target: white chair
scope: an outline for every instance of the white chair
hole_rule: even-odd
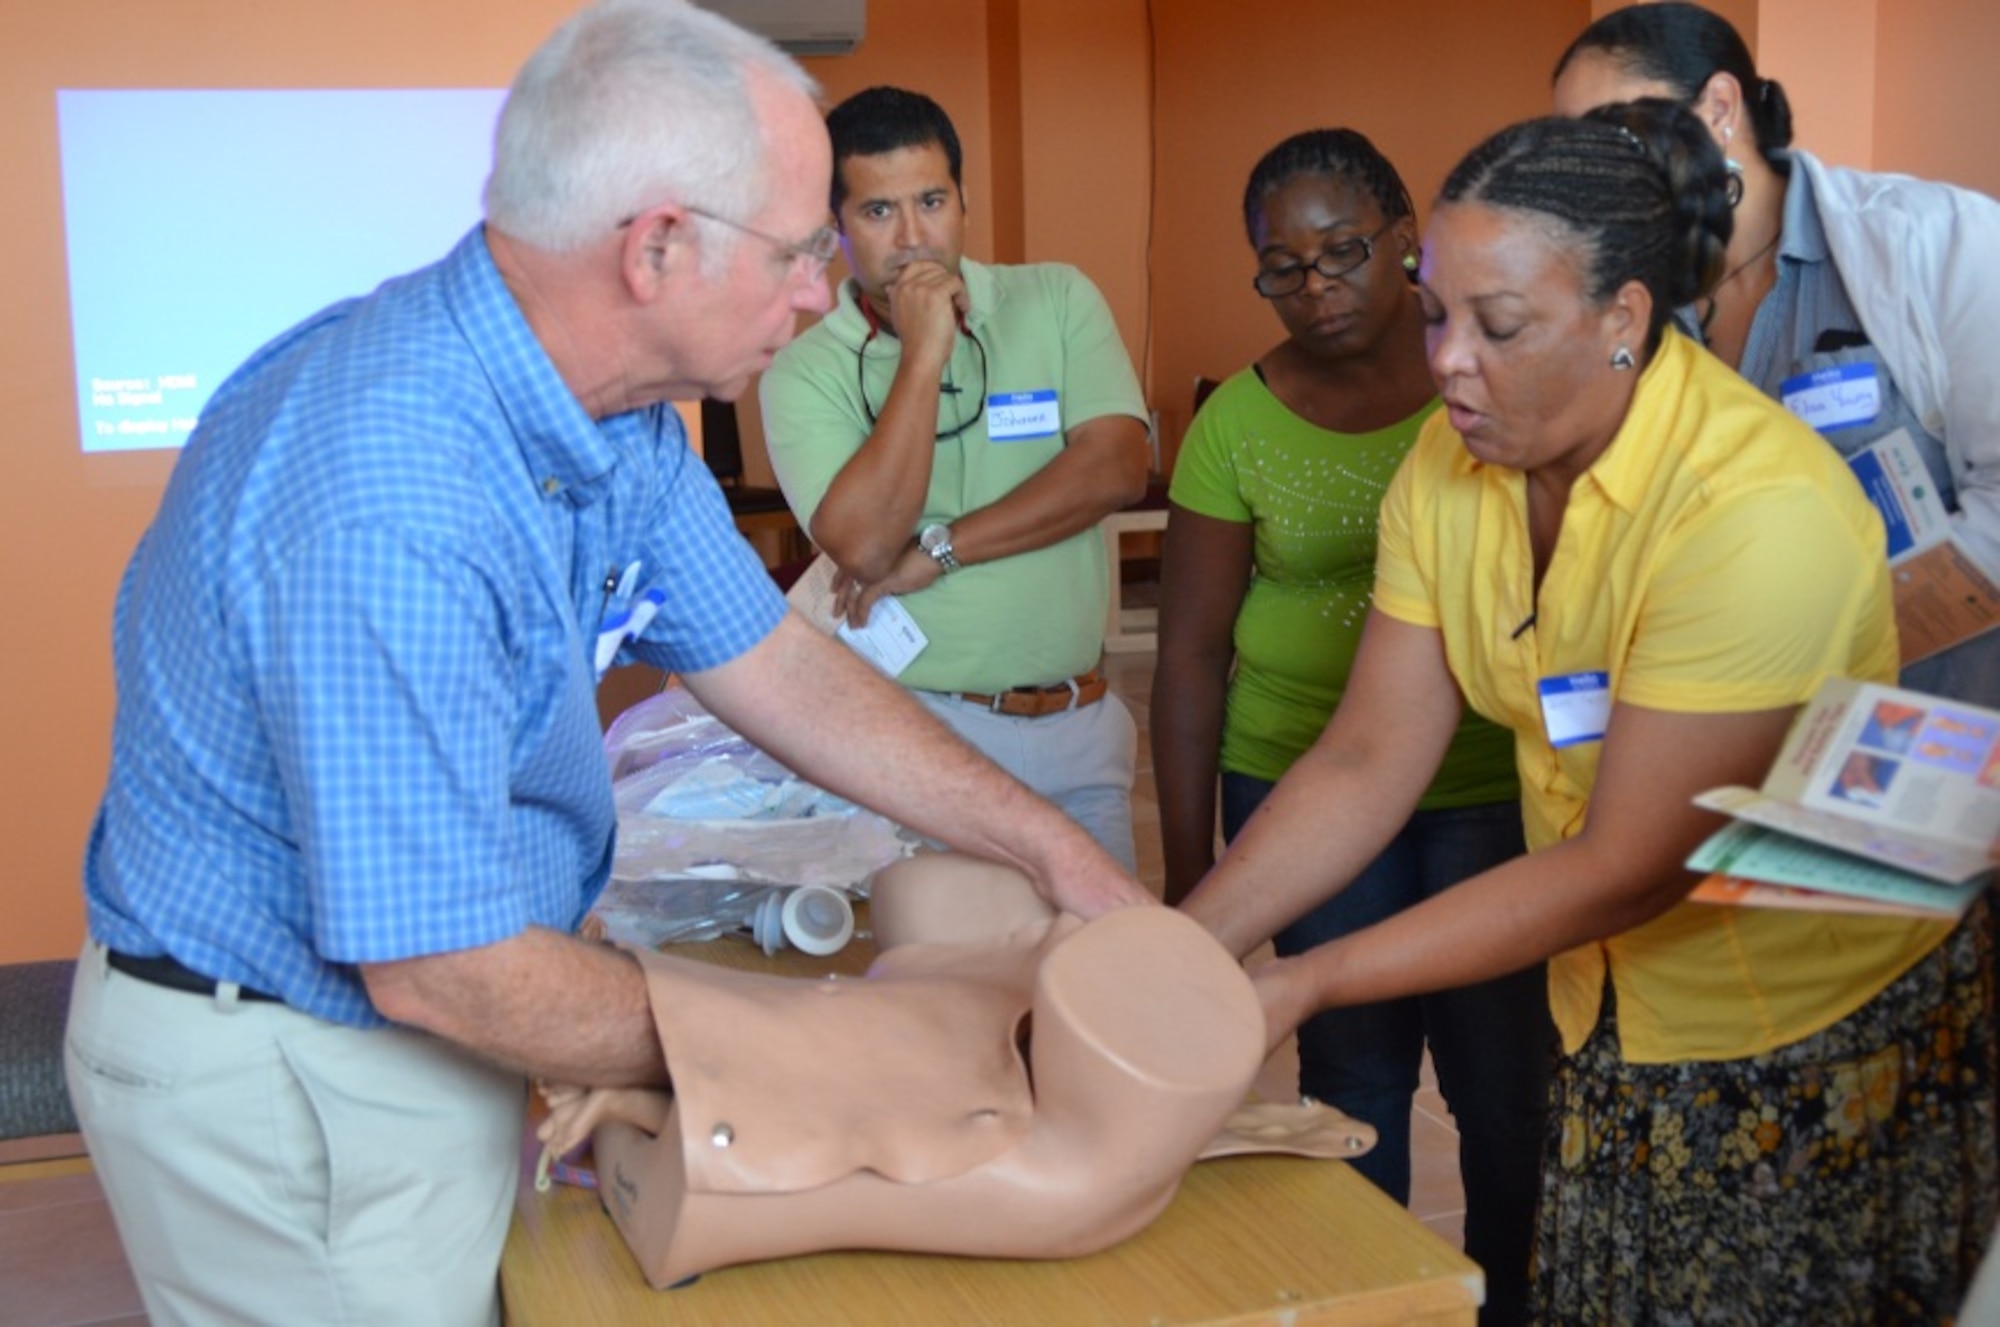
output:
[[[1106,653],[1136,652],[1154,649],[1157,643],[1157,608],[1127,608],[1123,604],[1121,567],[1123,536],[1133,533],[1165,531],[1168,514],[1164,484],[1149,485],[1147,499],[1102,519],[1100,529],[1105,540],[1110,573],[1104,644]],[[1158,506],[1147,505],[1153,500],[1155,488],[1158,492]]]

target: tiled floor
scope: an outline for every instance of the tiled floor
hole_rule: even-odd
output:
[[[0,1151],[0,1322],[12,1327],[78,1327],[82,1324],[143,1324],[140,1302],[99,1188],[83,1159],[8,1165]],[[1413,1213],[1455,1245],[1462,1240],[1463,1203],[1457,1170],[1458,1137],[1426,1062],[1424,1081],[1413,1116]],[[1125,699],[1138,721],[1140,738],[1135,817],[1142,877],[1157,890],[1162,878],[1158,830],[1158,807],[1153,788],[1148,716],[1154,656],[1149,652],[1109,656],[1107,666],[1115,691]],[[1296,1060],[1280,1051],[1259,1080],[1260,1089],[1273,1096],[1295,1092]]]
[[[0,1321],[15,1327],[70,1327],[77,1324],[116,1324],[122,1327],[144,1327],[140,1300],[99,1187],[84,1158],[0,1166]]]

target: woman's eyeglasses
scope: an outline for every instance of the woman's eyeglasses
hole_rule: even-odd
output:
[[[1308,270],[1315,272],[1328,281],[1343,278],[1367,264],[1373,256],[1374,243],[1396,223],[1392,220],[1368,236],[1344,240],[1328,246],[1309,263],[1294,263],[1262,269],[1252,281],[1257,293],[1267,299],[1279,299],[1294,295],[1306,287]]]

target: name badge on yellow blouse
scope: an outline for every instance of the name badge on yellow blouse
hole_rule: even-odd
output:
[[[1020,441],[1054,436],[1061,431],[1058,395],[1054,388],[1030,392],[996,393],[987,396],[988,438],[995,442]]]
[[[1595,671],[1542,678],[1538,685],[1545,729],[1550,745],[1558,749],[1586,742],[1603,740],[1612,707],[1608,673]]]
[[[1780,389],[1781,401],[1786,408],[1819,431],[1872,422],[1879,416],[1882,405],[1881,384],[1877,365],[1872,362],[1855,362],[1830,367],[1783,380]]]

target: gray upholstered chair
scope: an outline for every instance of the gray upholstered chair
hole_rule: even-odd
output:
[[[79,1130],[66,1089],[63,1062],[64,1031],[75,964],[70,960],[0,964],[0,1140],[71,1134]]]

